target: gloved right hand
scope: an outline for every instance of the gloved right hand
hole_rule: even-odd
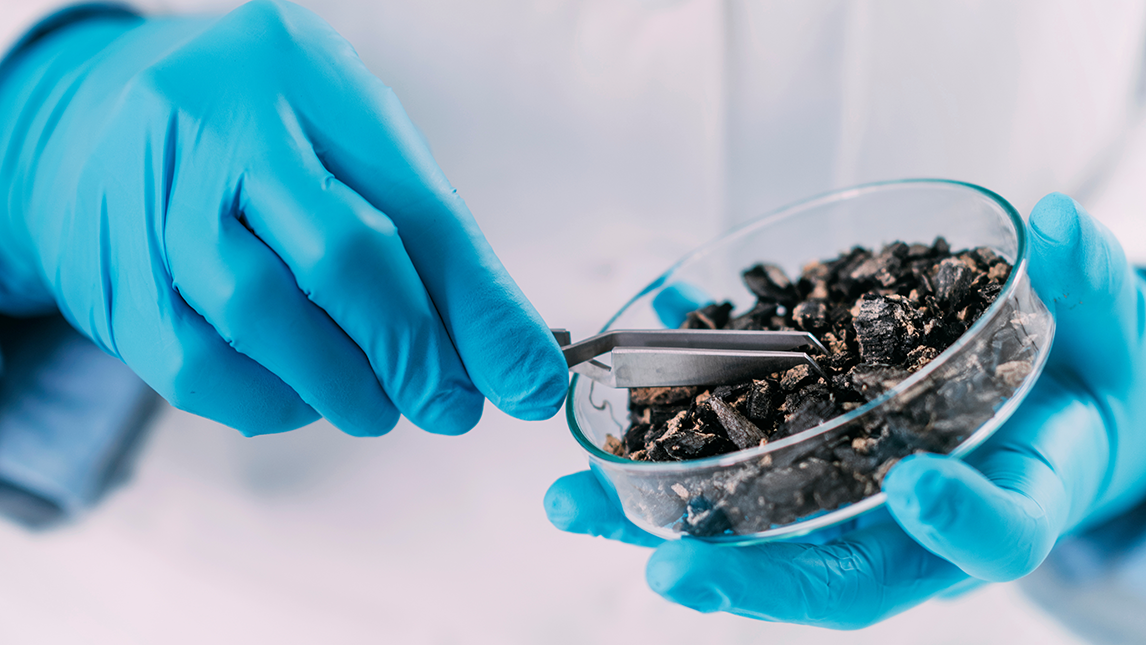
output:
[[[291,3],[258,1],[218,19],[94,17],[58,29],[15,56],[0,86],[0,186],[7,209],[0,221],[0,309],[13,313],[59,309],[73,325],[124,362],[174,405],[253,434],[289,430],[323,416],[349,434],[378,436],[393,427],[400,412],[429,432],[464,433],[478,421],[485,397],[519,419],[547,418],[559,410],[567,384],[566,364],[547,328],[504,269],[390,89],[369,72],[346,41],[317,16]]]
[[[1131,268],[1114,236],[1065,195],[1053,194],[1040,201],[1031,214],[1029,268],[1033,285],[1055,314],[1058,329],[1045,371],[1011,419],[965,461],[936,455],[913,455],[893,466],[883,484],[889,514],[868,515],[856,530],[813,543],[779,542],[732,548],[688,538],[663,544],[628,521],[590,472],[575,473],[555,482],[544,499],[550,520],[561,529],[657,547],[646,568],[649,585],[668,599],[704,612],[723,611],[760,619],[839,628],[864,627],[973,581],[1012,581],[1036,569],[1062,535],[1098,523],[1139,503],[1146,495],[1146,284]]]

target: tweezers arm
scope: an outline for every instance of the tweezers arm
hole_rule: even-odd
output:
[[[754,351],[746,350],[619,348],[612,351],[612,368],[610,372],[613,387],[655,387],[693,385],[719,385],[745,381],[806,364],[815,372],[823,374],[819,367],[807,354],[795,352]]]
[[[618,330],[606,332],[573,344],[566,330],[551,330],[561,347],[570,370],[608,386],[621,388],[690,385],[715,385],[741,381],[804,364],[821,374],[821,370],[807,352],[827,353],[815,337],[805,332],[718,330]],[[612,367],[595,359],[611,351]]]

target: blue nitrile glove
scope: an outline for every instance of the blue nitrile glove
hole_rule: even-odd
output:
[[[687,538],[660,544],[647,566],[649,585],[666,598],[704,612],[724,611],[761,619],[843,628],[863,627],[973,580],[1002,581],[1019,578],[1037,568],[1062,534],[1122,512],[1143,498],[1146,488],[1146,346],[1143,341],[1146,318],[1146,291],[1113,236],[1069,198],[1055,193],[1041,200],[1031,215],[1031,275],[1034,286],[1057,316],[1057,336],[1044,373],[1008,424],[964,462],[940,456],[912,456],[895,465],[883,483],[890,513],[874,514],[857,529],[822,544],[772,543],[749,547],[722,547]],[[644,544],[657,542],[627,521],[588,471],[559,479],[545,497],[550,521],[562,529]]]
[[[382,435],[403,415],[425,429],[442,434],[464,433],[478,421],[485,396],[511,415],[527,419],[548,418],[560,408],[568,376],[560,351],[542,321],[496,258],[464,203],[447,181],[391,90],[367,70],[350,45],[316,15],[288,2],[252,2],[221,18],[94,18],[56,30],[17,57],[0,78],[0,180],[7,209],[0,218],[0,301],[9,314],[57,308],[104,350],[120,358],[174,405],[253,434],[288,430],[322,417],[355,435]]]

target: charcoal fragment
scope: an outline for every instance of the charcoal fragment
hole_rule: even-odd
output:
[[[697,395],[699,388],[690,386],[678,386],[676,387],[658,387],[636,388],[630,389],[630,405],[645,406],[656,406],[677,405],[683,402],[688,402]]]
[[[766,442],[766,435],[754,424],[718,397],[713,397],[708,400],[709,405],[715,413],[730,440],[740,449],[745,449],[759,446]]]
[[[929,363],[940,354],[940,351],[934,347],[922,345],[908,353],[905,362],[905,367],[909,372],[913,372],[917,371]]]
[[[718,535],[723,533],[731,528],[731,523],[723,510],[715,507],[710,501],[703,497],[696,497],[687,502],[685,514],[682,520],[690,534],[703,537]]]
[[[950,248],[948,242],[944,237],[940,236],[935,239],[932,246],[932,257],[944,258],[950,255]]]
[[[977,261],[980,266],[984,269],[988,269],[992,267],[997,263],[1002,262],[1001,258],[991,249],[987,247],[978,247],[969,252]]]
[[[688,313],[683,328],[690,329],[723,329],[728,323],[732,309],[731,303],[711,304],[701,309]]]
[[[720,441],[716,434],[703,432],[687,426],[683,421],[675,423],[671,422],[668,431],[654,441],[650,448],[650,452],[655,448],[658,454],[663,454],[672,460],[680,460],[695,459],[718,454]]]
[[[817,299],[808,299],[796,306],[793,311],[793,319],[799,327],[818,336],[830,330],[832,326],[832,322],[829,317],[829,310],[825,300]]]
[[[785,421],[779,433],[783,436],[788,436],[816,426],[838,415],[840,411],[827,387],[822,381],[792,393],[786,399],[783,407],[786,413]]]
[[[850,279],[863,283],[874,283],[886,288],[892,286],[898,281],[902,266],[902,258],[906,257],[908,247],[900,242],[887,247],[878,254],[868,258],[851,272]]]
[[[762,301],[778,303],[785,306],[793,305],[797,297],[796,289],[782,269],[775,265],[761,263],[742,273],[743,280],[748,289]]]
[[[999,262],[991,267],[988,272],[988,276],[991,281],[997,283],[1004,283],[1009,276],[1011,269],[1010,265],[1009,265],[1004,262]]]
[[[936,272],[935,281],[935,293],[941,302],[949,306],[955,306],[962,302],[966,297],[971,284],[975,277],[975,271],[965,263],[957,259],[947,258],[940,263]]]
[[[754,380],[751,384],[746,409],[746,416],[751,420],[758,423],[771,421],[776,412],[778,394],[776,387],[766,380]]]
[[[910,304],[906,299],[899,296],[865,296],[857,304],[852,313],[853,321],[860,347],[860,354],[865,362],[883,364],[900,363],[918,341],[918,332]]]
[[[1013,388],[1017,388],[1020,384],[1032,370],[1032,365],[1028,361],[1012,361],[1001,364],[996,368],[996,377],[1008,387]]]
[[[929,257],[932,249],[929,245],[921,244],[915,243],[917,244],[911,244],[908,248],[907,259],[912,260],[923,259]]]
[[[802,364],[785,371],[780,378],[780,386],[786,392],[790,392],[804,387],[814,382],[820,378],[807,364]]]
[[[866,400],[872,400],[891,389],[910,376],[910,372],[896,367],[874,364],[861,364],[852,369],[848,376],[854,389],[858,390]]]

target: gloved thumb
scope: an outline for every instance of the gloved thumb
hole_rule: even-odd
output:
[[[1136,337],[1137,303],[1133,274],[1120,245],[1110,231],[1092,217],[1074,200],[1060,193],[1052,193],[1041,200],[1033,209],[1030,219],[1030,273],[1032,285],[1056,317],[1056,337],[1048,366],[1064,367],[1092,386],[1100,388],[1127,377],[1133,370],[1131,348]]]

